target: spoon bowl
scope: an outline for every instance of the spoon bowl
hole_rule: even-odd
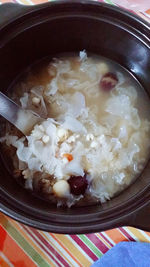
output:
[[[31,131],[33,129],[34,125],[42,121],[41,117],[37,114],[30,110],[25,110],[18,105],[4,94],[1,91],[0,94],[0,115],[10,122],[24,134],[24,135],[28,135]]]

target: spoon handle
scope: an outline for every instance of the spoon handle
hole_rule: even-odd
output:
[[[21,132],[26,135],[32,130],[33,126],[41,120],[41,118],[36,114],[29,110],[25,110],[23,109],[9,98],[1,92],[0,93],[0,115],[1,115],[7,120],[17,127]]]

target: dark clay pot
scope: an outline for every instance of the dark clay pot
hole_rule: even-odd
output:
[[[116,61],[132,73],[150,94],[150,26],[146,22],[122,9],[102,3],[76,0],[68,2],[53,2],[35,6],[23,6],[16,4],[5,4],[0,7],[0,88],[4,93],[18,75],[28,66],[35,61],[46,56],[57,53],[78,51],[85,49],[90,52],[104,56]],[[47,231],[62,233],[75,234],[102,231],[111,228],[128,225],[137,227],[149,231],[150,227],[150,161],[139,178],[126,190],[103,205],[96,205],[84,207],[74,207],[70,209],[60,208],[57,209],[55,206],[37,198],[28,192],[15,182],[4,166],[1,159],[0,170],[0,210],[7,215],[25,224]]]

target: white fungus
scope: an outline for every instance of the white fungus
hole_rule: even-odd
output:
[[[140,112],[138,104],[138,91],[127,78],[125,74],[114,69],[117,76],[118,82],[115,88],[111,91],[101,91],[99,85],[101,77],[106,73],[112,71],[111,65],[104,60],[87,57],[87,52],[84,50],[80,52],[79,57],[73,58],[55,59],[48,65],[48,79],[45,84],[32,87],[29,83],[29,92],[23,91],[20,101],[23,108],[35,109],[33,105],[35,106],[38,113],[44,119],[39,125],[35,125],[30,135],[25,138],[18,138],[16,133],[8,133],[0,141],[5,142],[11,149],[11,145],[16,148],[15,166],[17,165],[16,156],[18,159],[18,164],[17,168],[21,170],[26,182],[26,188],[32,189],[32,182],[47,176],[49,177],[46,184],[47,192],[53,192],[55,198],[59,199],[59,205],[64,204],[60,200],[66,198],[66,203],[69,207],[74,204],[84,196],[76,196],[70,193],[70,186],[68,180],[70,176],[82,176],[86,175],[89,185],[87,191],[90,196],[98,198],[102,203],[109,199],[129,185],[136,176],[142,169],[147,159],[149,148],[149,144],[150,123]]]
[[[47,144],[48,143],[50,139],[48,135],[44,135],[42,138],[43,143]]]

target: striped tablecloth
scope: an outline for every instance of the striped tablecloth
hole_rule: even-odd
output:
[[[88,267],[116,244],[121,241],[141,241],[150,242],[150,233],[130,227],[123,227],[99,233],[80,235],[66,235],[49,233],[31,228],[19,223],[18,223],[0,213],[0,267],[33,267],[37,266],[42,267],[55,266],[70,267]],[[10,0],[9,2],[16,2],[31,5],[45,2],[45,0]],[[147,10],[146,11],[143,7],[140,12],[135,11],[139,15],[150,22],[150,9]],[[110,4],[115,4],[110,0],[106,0],[104,1]],[[114,0],[114,2],[120,4],[122,0]],[[7,0],[0,0],[0,4],[7,2]],[[127,0],[131,2],[141,1]],[[130,9],[130,6],[126,7]]]

